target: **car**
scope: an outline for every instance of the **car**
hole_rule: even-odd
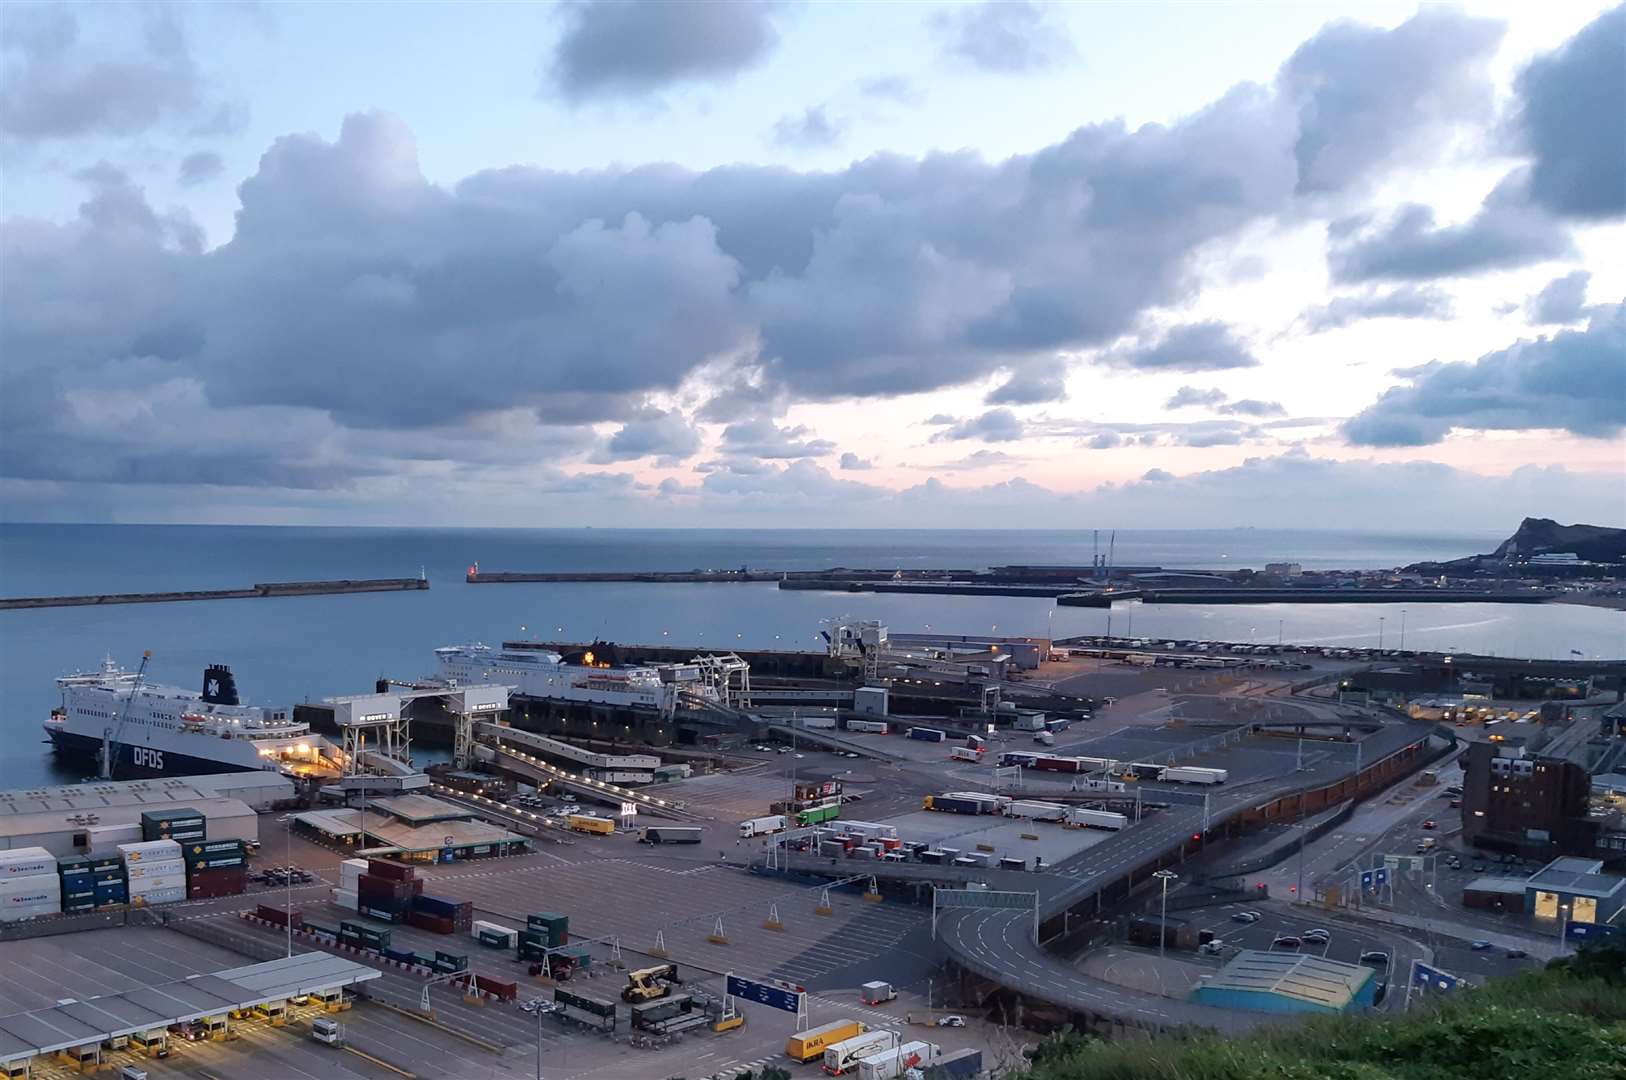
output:
[[[1256,922],[1262,917],[1260,912],[1249,910],[1239,912],[1232,915],[1232,920],[1238,922],[1250,924]]]
[[[1511,959],[1522,959],[1528,957],[1528,952],[1522,949],[1515,948],[1506,950],[1506,958]]]
[[[1374,966],[1387,967],[1389,963],[1389,954],[1380,950],[1370,950],[1361,953],[1358,960],[1362,963]]]
[[[1453,797],[1450,802],[1450,807],[1454,809],[1461,808],[1462,804],[1461,798]]]
[[[1215,939],[1204,943],[1199,946],[1199,952],[1206,955],[1221,955],[1225,947],[1223,940]]]
[[[1291,935],[1279,935],[1273,939],[1271,947],[1273,949],[1279,947],[1285,950],[1296,950],[1300,948],[1303,943],[1299,937]]]
[[[1493,947],[1491,942],[1483,940],[1474,940],[1470,946],[1473,951],[1483,951],[1491,949]]]
[[[1433,819],[1428,819],[1422,822],[1422,828],[1425,830],[1433,830],[1437,828],[1437,822]]]
[[[791,749],[785,746],[781,746],[776,748],[777,752],[781,754],[790,753]]]
[[[1481,861],[1475,861],[1471,867],[1472,871],[1476,873],[1483,873],[1486,869],[1486,864]]]
[[[847,751],[844,755],[847,758],[857,760],[862,756],[856,752]]]
[[[1305,931],[1299,936],[1306,942],[1317,944],[1327,944],[1330,940],[1330,932],[1322,928],[1315,928]]]
[[[949,1015],[938,1018],[936,1022],[936,1026],[941,1027],[962,1028],[966,1026],[966,1020],[964,1016],[958,1015]]]

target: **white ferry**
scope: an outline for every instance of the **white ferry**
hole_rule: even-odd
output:
[[[62,707],[53,710],[43,728],[59,755],[99,762],[105,743],[111,750],[113,779],[269,770],[305,777],[331,777],[342,772],[342,751],[327,739],[311,733],[307,724],[292,720],[289,709],[242,705],[230,669],[220,664],[206,668],[202,693],[150,683],[139,674],[120,668],[109,657],[98,671],[65,676],[55,680],[62,694]]]
[[[679,687],[693,694],[699,687],[687,680],[671,681],[662,678],[662,668],[654,666],[613,667],[596,665],[592,652],[586,653],[581,664],[567,663],[561,653],[543,649],[496,649],[482,643],[436,648],[440,679],[457,685],[506,684],[519,696],[653,709],[670,715],[676,705]]]

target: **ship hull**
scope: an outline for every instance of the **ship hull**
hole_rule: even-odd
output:
[[[121,743],[114,747],[114,779],[130,779],[172,776],[204,775],[254,770],[237,764],[190,755],[171,749],[158,749]],[[102,740],[54,728],[47,728],[46,732],[58,757],[65,760],[86,762],[93,770],[99,765]]]

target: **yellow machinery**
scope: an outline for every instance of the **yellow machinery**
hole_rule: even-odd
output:
[[[624,1001],[631,1003],[647,1002],[665,997],[671,992],[671,984],[681,983],[675,964],[667,963],[629,972],[627,985],[621,995]]]

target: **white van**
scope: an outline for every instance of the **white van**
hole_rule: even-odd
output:
[[[119,1080],[148,1080],[148,1073],[143,1069],[134,1065],[125,1065],[120,1069],[119,1076]]]
[[[317,1018],[312,1021],[310,1037],[319,1042],[330,1045],[339,1045],[342,1041],[342,1035],[340,1026],[337,1021],[329,1018]]]

